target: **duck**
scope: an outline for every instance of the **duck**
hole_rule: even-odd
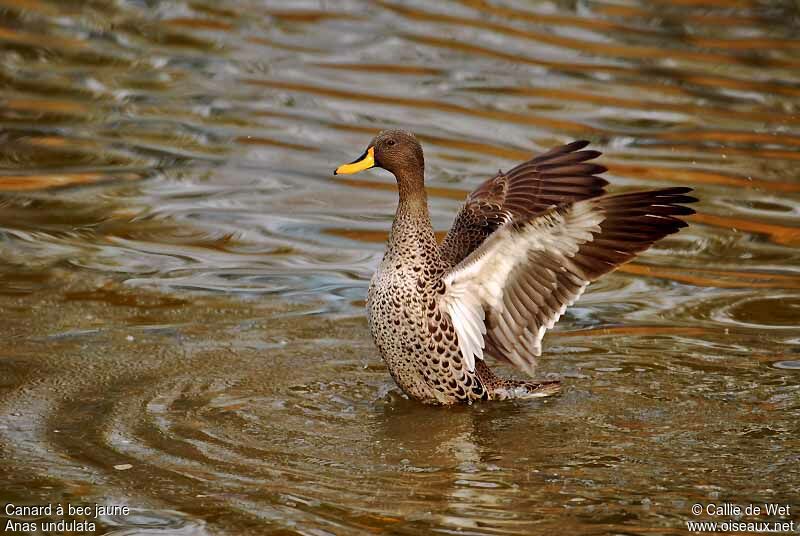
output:
[[[607,195],[607,181],[599,176],[608,169],[592,161],[603,153],[586,149],[590,142],[583,140],[557,146],[486,180],[467,196],[445,238],[438,243],[431,220],[425,185],[423,148],[414,133],[393,128],[378,133],[359,157],[336,168],[333,175],[351,174],[382,167],[395,176],[399,200],[383,257],[369,285],[367,300],[368,326],[376,346],[394,381],[409,398],[431,405],[470,404],[479,401],[539,398],[559,393],[560,381],[536,379],[536,364],[542,352],[542,338],[592,282],[630,260],[662,238],[688,226],[683,218],[696,212],[686,205],[697,201],[687,186]],[[500,377],[489,368],[487,357],[511,365],[528,376],[520,379]]]

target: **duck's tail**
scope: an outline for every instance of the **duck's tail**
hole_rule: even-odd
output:
[[[515,398],[520,399],[537,398],[551,396],[559,393],[560,389],[560,382],[556,380],[537,381],[533,380],[522,380],[504,379],[500,381],[500,385],[495,385],[490,391],[490,395],[491,399],[502,400]]]
[[[489,394],[489,398],[493,400],[520,399],[537,398],[551,396],[559,393],[560,389],[560,381],[556,380],[521,380],[501,378],[495,375],[483,361],[476,362],[476,370],[481,381]]]

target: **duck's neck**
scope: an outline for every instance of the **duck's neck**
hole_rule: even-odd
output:
[[[413,259],[427,264],[435,261],[438,249],[434,232],[428,209],[427,196],[421,177],[413,177],[419,180],[403,180],[413,178],[407,177],[398,177],[399,193],[399,200],[395,217],[390,234],[386,256],[387,259]]]

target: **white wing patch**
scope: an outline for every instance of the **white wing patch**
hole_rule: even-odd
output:
[[[575,203],[566,213],[554,209],[518,227],[508,223],[496,231],[480,247],[444,277],[446,288],[441,304],[451,317],[459,342],[460,351],[469,371],[474,371],[475,359],[483,359],[487,333],[486,317],[491,316],[497,320],[493,333],[497,332],[506,340],[518,341],[529,350],[509,348],[506,358],[523,370],[530,372],[532,368],[531,358],[525,358],[527,354],[540,355],[542,339],[546,330],[552,328],[567,307],[575,302],[589,283],[579,278],[580,271],[570,259],[578,252],[580,245],[593,239],[593,233],[599,232],[604,215],[589,203]],[[559,307],[547,307],[548,296],[530,295],[531,301],[541,305],[535,311],[521,310],[517,306],[512,312],[504,299],[507,289],[519,275],[519,270],[540,272],[548,278],[542,290],[552,293],[556,291],[556,274],[551,267],[537,263],[537,256],[544,262],[543,254],[551,256],[562,266],[561,272],[570,271],[578,287],[577,292],[564,292]],[[512,318],[515,313],[517,320],[510,323],[504,318]],[[519,315],[526,315],[525,322],[520,323]]]
[[[461,354],[469,371],[474,371],[475,365],[475,358],[483,359],[484,337],[486,330],[484,309],[477,298],[466,293],[467,288],[461,287],[445,295],[443,300],[446,309],[453,323],[458,339]]]

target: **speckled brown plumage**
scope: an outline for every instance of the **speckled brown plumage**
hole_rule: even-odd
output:
[[[424,160],[421,147],[412,133],[392,129],[378,134],[358,161],[338,168],[337,173],[352,173],[378,165],[392,172],[398,181],[399,202],[384,257],[370,283],[367,304],[370,332],[394,380],[408,396],[429,404],[449,404],[482,400],[545,396],[558,392],[558,381],[511,380],[497,377],[483,360],[484,351],[531,374],[544,332],[555,323],[564,309],[578,298],[587,284],[650,246],[656,240],[686,225],[677,217],[694,212],[680,204],[695,201],[681,188],[603,197],[606,181],[596,176],[606,168],[585,162],[598,156],[600,152],[582,150],[589,142],[576,142],[556,148],[489,179],[469,195],[442,244],[437,244],[429,215],[424,182]]]

